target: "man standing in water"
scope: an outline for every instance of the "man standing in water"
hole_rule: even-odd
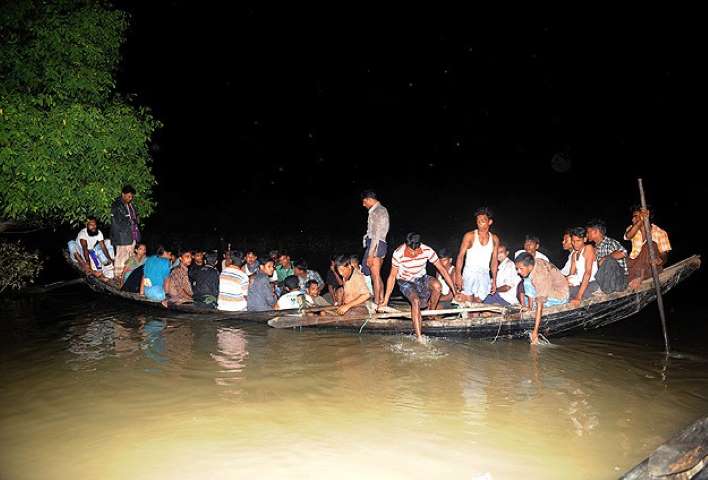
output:
[[[499,245],[499,240],[497,236],[489,231],[493,221],[492,213],[486,208],[480,208],[474,213],[478,229],[465,234],[461,243],[457,259],[455,271],[455,285],[471,302],[482,303],[490,294],[494,295],[496,291],[498,260],[496,253]],[[491,267],[491,280],[490,277],[490,265]]]
[[[433,264],[450,288],[454,297],[456,293],[452,279],[444,266],[433,249],[422,243],[420,235],[416,233],[408,233],[405,243],[398,247],[393,253],[391,270],[387,282],[384,300],[378,305],[383,308],[388,304],[395,283],[397,282],[401,292],[411,303],[411,316],[417,340],[422,342],[422,319],[421,310],[429,308],[433,311],[437,309],[441,294],[441,282],[426,273],[427,262]]]
[[[362,274],[371,276],[373,286],[374,300],[377,304],[382,302],[384,294],[383,289],[383,283],[381,277],[381,268],[387,252],[386,238],[388,233],[390,224],[388,210],[378,201],[376,192],[370,191],[364,191],[361,195],[362,201],[362,205],[369,210],[368,216],[367,231],[363,243],[365,251],[362,263]]]

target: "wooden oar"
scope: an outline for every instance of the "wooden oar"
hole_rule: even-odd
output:
[[[650,258],[652,275],[657,296],[657,303],[659,311],[665,343],[666,354],[669,355],[670,351],[669,341],[668,337],[663,299],[659,277],[656,265],[657,252],[654,251],[653,243],[651,233],[651,225],[649,217],[645,217],[643,222],[644,232],[644,239],[649,249],[649,254]],[[646,210],[647,206],[643,186],[642,179],[639,177],[638,182],[642,209]]]
[[[268,321],[269,326],[276,328],[288,328],[329,324],[343,322],[360,321],[370,319],[374,320],[379,319],[410,319],[412,315],[410,311],[401,311],[397,312],[375,313],[368,315],[342,316],[338,315],[322,316],[315,315],[311,316],[307,315],[285,315],[274,318]],[[469,307],[457,309],[433,310],[426,310],[421,312],[421,317],[445,316],[477,311],[491,311],[499,313],[503,313],[507,310],[502,306],[485,305]]]

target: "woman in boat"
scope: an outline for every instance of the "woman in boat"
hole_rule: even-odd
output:
[[[124,266],[121,290],[132,293],[139,293],[144,273],[144,264],[147,258],[146,254],[147,248],[145,244],[140,243],[135,248],[132,256],[128,258]]]
[[[570,303],[574,306],[578,306],[582,300],[590,298],[593,293],[599,289],[599,286],[595,279],[598,268],[594,246],[587,243],[587,236],[585,227],[576,227],[571,230],[571,240],[573,248],[571,260],[570,274],[567,277],[570,288],[569,293]]]

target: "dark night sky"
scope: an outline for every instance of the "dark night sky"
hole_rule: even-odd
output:
[[[582,16],[560,19],[519,11],[516,20],[473,10],[390,9],[314,10],[249,7],[218,2],[150,2],[117,2],[134,16],[119,76],[119,89],[132,93],[165,124],[153,143],[159,208],[147,228],[169,231],[266,234],[298,232],[358,240],[364,232],[366,215],[357,195],[366,185],[376,189],[391,212],[394,239],[409,230],[418,230],[434,245],[456,247],[477,206],[486,204],[496,212],[498,233],[514,245],[528,232],[536,232],[556,259],[561,229],[595,216],[606,218],[615,238],[630,219],[626,208],[637,200],[636,176],[643,175],[657,214],[656,222],[668,229],[676,242],[689,234],[689,216],[703,189],[691,166],[695,153],[688,146],[699,130],[692,120],[696,31],[660,12],[652,19],[609,13],[601,20]],[[676,252],[686,254],[701,250],[685,244]],[[568,160],[552,161],[557,153]]]

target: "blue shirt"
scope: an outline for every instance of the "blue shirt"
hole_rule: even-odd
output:
[[[168,259],[153,255],[146,259],[144,266],[144,278],[149,279],[152,286],[163,286],[165,279],[170,275],[170,263]]]
[[[262,311],[273,310],[276,300],[273,290],[270,284],[270,280],[261,270],[253,276],[253,279],[248,289],[248,294],[247,311]]]

